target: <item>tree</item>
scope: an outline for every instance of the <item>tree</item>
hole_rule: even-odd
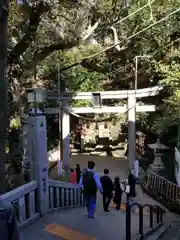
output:
[[[9,34],[10,42],[9,46],[8,63],[9,90],[11,98],[11,110],[10,115],[20,117],[22,123],[24,113],[26,110],[25,87],[29,84],[40,84],[51,89],[57,89],[57,74],[59,65],[60,73],[64,75],[69,89],[74,91],[81,90],[85,91],[103,89],[108,90],[123,89],[127,89],[134,84],[134,57],[137,55],[153,55],[152,59],[146,60],[140,60],[138,68],[138,88],[153,86],[162,83],[161,80],[166,77],[157,67],[161,65],[170,65],[172,61],[168,54],[171,52],[171,46],[164,49],[163,47],[178,39],[180,35],[178,13],[165,21],[131,38],[128,37],[159,20],[175,9],[180,7],[180,1],[176,0],[156,1],[147,3],[145,0],[132,1],[92,0],[75,0],[53,1],[43,0],[23,1],[23,4],[17,4],[16,0],[11,0],[11,10],[12,14],[9,17]],[[164,91],[158,96],[145,102],[151,101],[162,106],[162,110],[147,116],[148,125],[152,131],[155,119],[157,119],[161,116],[165,106],[162,99],[167,98],[174,95],[172,91]],[[115,43],[117,46],[106,51],[101,51]],[[90,59],[89,56],[100,51],[102,53]],[[178,50],[179,46],[177,43],[172,45]],[[144,8],[140,11],[137,10],[142,7]],[[166,87],[170,89],[168,82]],[[178,57],[175,62],[178,64]],[[120,39],[121,44],[117,44]],[[125,16],[126,20],[122,21]],[[121,70],[116,71],[119,67]],[[130,17],[126,18],[130,13]]]

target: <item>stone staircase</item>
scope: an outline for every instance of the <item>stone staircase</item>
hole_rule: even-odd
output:
[[[177,220],[175,215],[171,220],[166,220],[161,228],[157,231],[150,235],[145,239],[149,240],[179,240],[180,238],[180,220]]]

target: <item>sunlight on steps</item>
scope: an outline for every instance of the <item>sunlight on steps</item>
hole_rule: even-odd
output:
[[[82,233],[76,230],[69,228],[66,227],[61,225],[54,224],[50,224],[46,226],[45,231],[59,237],[63,238],[65,240],[98,240],[95,238],[93,238]]]

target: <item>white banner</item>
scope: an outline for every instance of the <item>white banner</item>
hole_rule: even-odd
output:
[[[58,160],[58,175],[61,176],[63,171],[63,164],[62,160]]]
[[[176,181],[178,185],[179,187],[180,185],[180,153],[176,147],[175,149],[175,175]]]
[[[139,162],[140,161],[136,160],[134,162],[134,169],[133,173],[136,178],[139,178]]]

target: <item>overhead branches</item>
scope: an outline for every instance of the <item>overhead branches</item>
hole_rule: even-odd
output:
[[[78,45],[78,40],[68,41],[62,40],[64,41],[58,42],[60,43],[55,43],[51,45],[45,47],[41,49],[36,52],[35,53],[32,61],[32,65],[36,65],[43,60],[50,54],[55,51],[62,50],[67,50],[72,48]]]
[[[40,1],[37,6],[32,6],[30,9],[30,17],[29,24],[28,28],[26,32],[22,38],[16,45],[10,53],[9,52],[8,63],[10,64],[14,63],[18,61],[20,56],[23,54],[30,45],[35,38],[37,30],[38,27],[41,20],[41,15],[49,10],[49,5],[47,5],[44,1]]]

